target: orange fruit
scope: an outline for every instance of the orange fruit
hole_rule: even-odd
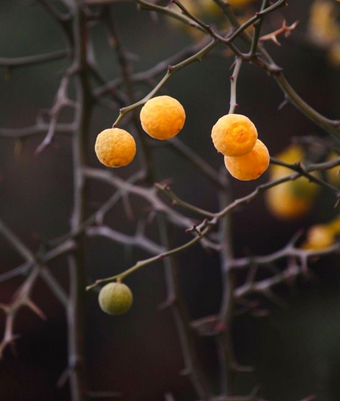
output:
[[[261,140],[257,140],[254,146],[251,151],[246,154],[237,157],[225,156],[224,159],[225,165],[230,174],[235,178],[243,181],[247,181],[256,179],[262,175],[267,169],[269,165],[270,159],[269,153],[267,148]]]
[[[214,146],[219,152],[226,156],[236,157],[241,156],[251,151],[255,145],[258,135],[256,127],[248,117],[238,114],[228,114],[221,117],[212,128],[211,135]]]
[[[160,140],[165,140],[174,137],[180,132],[184,125],[186,117],[184,108],[179,101],[169,96],[163,96],[155,97],[146,102],[141,110],[140,115],[141,124],[144,131],[153,138]]]
[[[136,153],[136,144],[132,135],[123,129],[117,128],[112,128],[110,129],[105,129],[97,136],[95,144],[95,152],[100,162],[108,167],[115,168],[125,166],[132,162]]]

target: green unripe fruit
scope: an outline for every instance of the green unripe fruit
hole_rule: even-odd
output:
[[[111,315],[120,315],[128,312],[132,305],[133,300],[133,296],[131,291],[128,286],[122,283],[116,282],[114,283],[110,283],[104,286],[101,290],[99,294],[99,304],[102,310],[107,313]]]

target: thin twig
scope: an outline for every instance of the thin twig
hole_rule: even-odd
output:
[[[238,57],[236,57],[234,69],[231,77],[230,78],[231,82],[230,91],[230,108],[228,113],[230,114],[234,113],[236,109],[238,106],[236,98],[237,96],[237,80],[240,70],[242,63],[242,58]]]
[[[21,68],[44,63],[58,60],[63,59],[69,56],[69,52],[65,50],[61,50],[39,55],[27,56],[15,58],[8,58],[0,57],[0,66],[13,69],[16,68]]]

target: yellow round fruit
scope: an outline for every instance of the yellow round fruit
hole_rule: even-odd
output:
[[[143,130],[154,139],[163,140],[169,139],[175,136],[180,132],[184,125],[186,116],[184,108],[179,101],[169,96],[161,96],[155,97],[146,102],[140,113],[140,118]]]
[[[266,192],[266,202],[269,209],[273,215],[284,220],[293,220],[301,217],[307,213],[311,208],[313,204],[314,197],[310,198],[306,197],[297,197],[291,190],[290,186],[291,182],[285,182],[274,187],[270,189]]]
[[[332,229],[327,225],[325,224],[313,225],[308,231],[306,241],[303,245],[303,248],[317,250],[329,247],[334,243],[334,233]]]
[[[300,177],[297,179],[281,185],[287,185],[287,189],[289,186],[289,191],[297,198],[310,198],[317,192],[318,186],[305,177]],[[294,163],[298,163],[302,161],[304,157],[304,151],[302,147],[298,145],[291,145],[280,154],[276,158],[287,163],[293,164]],[[272,165],[270,173],[271,179],[274,180],[279,179],[286,176],[294,173],[294,171],[286,167],[278,165]],[[318,177],[318,173],[311,173],[315,176]]]
[[[314,0],[311,5],[309,12],[308,31],[309,29],[309,38],[321,46],[326,48],[332,45],[338,40],[340,32],[340,27],[337,20],[337,16],[338,12],[337,7],[334,2],[329,1],[325,0]]]
[[[236,157],[244,155],[250,152],[254,148],[258,135],[256,127],[249,118],[243,115],[235,114],[227,114],[220,118],[213,127],[211,134],[212,140],[215,147],[219,152],[226,156]]]
[[[131,291],[128,286],[122,283],[116,282],[107,284],[102,288],[99,294],[99,304],[102,310],[107,313],[111,315],[120,315],[128,312],[132,305],[133,301],[133,296]]]
[[[103,130],[97,137],[95,145],[95,152],[100,162],[108,167],[116,168],[128,165],[134,159],[136,152],[136,144],[132,135],[123,129],[117,128]]]
[[[230,174],[235,178],[243,181],[247,181],[256,179],[260,177],[267,169],[269,165],[270,159],[269,153],[267,148],[261,140],[257,140],[255,145],[252,150],[248,153],[244,155],[236,157],[225,156],[224,159],[225,165]]]
[[[266,200],[269,210],[277,217],[286,220],[293,220],[301,217],[308,213],[313,205],[314,200],[318,190],[319,186],[311,182],[305,177],[301,177],[292,181],[288,181],[273,187],[266,192]],[[290,146],[278,155],[276,157],[277,159],[291,164],[301,162],[304,156],[304,151],[302,147],[294,144]],[[270,169],[270,180],[274,181],[290,175],[294,173],[294,171],[286,167],[278,165],[272,165]],[[317,172],[312,174],[317,176]]]

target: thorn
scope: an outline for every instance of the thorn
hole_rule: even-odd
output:
[[[257,387],[256,385],[252,391],[251,391],[250,395],[249,399],[250,397],[250,400],[252,400],[257,396],[259,392],[261,387],[259,386],[261,385],[257,385]]]
[[[251,373],[255,371],[255,368],[252,366],[247,366],[239,365],[238,363],[234,363],[233,362],[232,367],[235,372]]]
[[[70,376],[70,369],[68,366],[62,373],[56,383],[57,388],[61,388],[65,386],[66,383]]]
[[[173,306],[176,301],[176,297],[174,295],[170,295],[167,300],[160,304],[157,308],[158,311],[161,311],[166,309],[172,306]]]
[[[191,372],[190,368],[185,368],[179,372],[180,375],[185,376],[189,375]]]
[[[267,290],[263,292],[264,295],[275,304],[280,307],[284,309],[288,307],[289,303],[277,295],[272,291],[271,290]]]
[[[270,311],[267,309],[261,309],[259,310],[255,310],[251,312],[251,316],[258,318],[267,317],[270,315]]]
[[[5,350],[9,345],[14,356],[16,354],[16,350],[12,347],[15,340],[17,340],[21,336],[17,334],[15,335],[11,335],[11,337],[3,340],[0,344],[0,359],[3,359],[3,355]]]
[[[199,236],[203,235],[202,234],[200,230],[198,229],[196,225],[192,225],[194,226],[185,230],[185,233],[196,232],[198,235]]]
[[[317,396],[315,395],[311,395],[299,401],[311,401],[315,399],[316,399]]]
[[[12,353],[13,356],[15,357],[19,356],[18,355],[16,344],[14,340],[14,337],[13,340],[8,344]]]
[[[166,401],[175,401],[175,399],[172,393],[168,392],[166,392],[164,396]]]
[[[9,310],[9,307],[6,305],[2,303],[0,303],[0,309],[2,309],[6,314]]]
[[[279,111],[283,109],[283,107],[287,105],[288,104],[288,100],[286,99],[284,99],[282,103],[278,106],[278,109]]]
[[[32,301],[28,299],[26,302],[25,302],[27,306],[43,320],[47,320],[47,318],[46,316],[36,304]]]
[[[303,274],[303,275],[307,276],[309,275],[309,271],[308,266],[307,258],[303,257],[305,258],[301,258],[301,270]]]
[[[227,328],[225,324],[222,321],[218,320],[215,325],[215,329],[216,333],[221,333],[225,332]]]

